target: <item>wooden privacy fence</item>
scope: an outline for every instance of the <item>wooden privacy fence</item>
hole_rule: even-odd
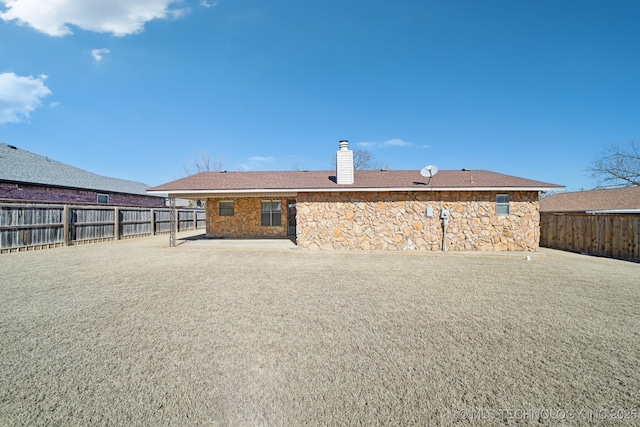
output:
[[[541,238],[540,245],[544,247],[607,257],[636,262],[640,262],[640,215],[634,214],[601,214],[541,212],[540,233]]]
[[[52,247],[84,242],[90,242],[142,236],[170,232],[172,225],[170,208],[145,208],[110,206],[93,206],[49,204],[0,203],[0,252],[5,252],[22,249]],[[204,210],[184,209],[176,209],[175,231],[202,229],[206,227]]]

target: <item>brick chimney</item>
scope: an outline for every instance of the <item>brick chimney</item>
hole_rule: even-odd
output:
[[[354,169],[353,152],[349,149],[347,140],[341,140],[339,143],[339,149],[336,155],[336,172],[337,184],[354,184]]]

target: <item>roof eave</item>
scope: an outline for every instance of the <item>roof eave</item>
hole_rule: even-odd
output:
[[[146,190],[150,194],[163,194],[169,197],[175,197],[179,195],[191,194],[195,196],[199,195],[208,194],[224,195],[231,194],[254,193],[272,194],[275,193],[302,193],[325,192],[407,192],[405,191],[420,192],[449,191],[528,191],[543,192],[565,188],[560,186],[538,187],[523,187],[488,186],[484,187],[360,187],[306,188],[284,188],[264,189],[260,188],[242,189],[212,189],[198,190],[190,189],[168,190]]]
[[[640,214],[640,209],[603,209],[599,210],[588,210],[584,212],[587,214],[597,215],[600,214]]]
[[[73,186],[57,184],[51,184],[32,181],[20,181],[16,180],[0,179],[0,182],[19,185],[24,185],[46,187],[70,190],[86,191],[107,193],[114,194],[118,194],[140,196],[153,196],[148,192],[128,192],[117,190],[106,189],[97,187],[93,188],[80,186]],[[166,194],[166,192],[155,192],[158,194]]]

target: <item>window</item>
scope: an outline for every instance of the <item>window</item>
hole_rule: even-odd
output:
[[[509,213],[509,195],[507,194],[497,194],[496,197],[496,214],[499,215],[508,215]]]
[[[281,200],[268,200],[261,202],[261,226],[281,226]]]
[[[220,201],[219,204],[219,216],[234,216],[234,201]]]
[[[97,196],[97,203],[102,204],[108,204],[109,202],[109,196],[108,194],[104,194],[98,193]]]

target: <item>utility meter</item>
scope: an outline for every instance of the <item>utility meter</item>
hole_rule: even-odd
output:
[[[441,211],[441,215],[440,216],[442,220],[443,232],[443,244],[442,242],[443,251],[447,251],[446,243],[446,239],[447,227],[449,223],[450,211],[446,209],[442,209]]]

